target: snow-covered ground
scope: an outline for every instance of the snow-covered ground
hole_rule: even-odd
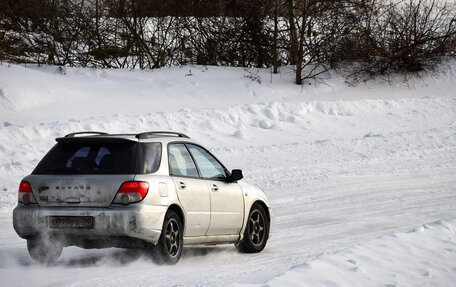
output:
[[[290,270],[268,281],[266,285],[271,287],[278,286],[383,286],[451,286],[456,278],[456,220],[447,222],[440,221],[424,225],[407,233],[395,233],[372,240],[358,246],[332,254],[323,256],[313,261],[296,266]]]
[[[416,274],[397,263],[407,256],[441,266],[438,272],[432,267],[424,268],[422,273],[431,272],[424,282],[436,286],[450,285],[456,278],[456,269],[447,262],[455,262],[454,231],[456,212],[456,64],[451,62],[443,74],[411,79],[407,84],[396,78],[390,83],[377,81],[350,88],[338,75],[323,83],[300,87],[292,84],[293,72],[284,68],[279,75],[272,75],[266,70],[214,67],[179,67],[150,71],[102,70],[66,68],[65,74],[58,73],[56,67],[30,67],[0,65],[0,145],[0,286],[163,286],[265,284],[273,286],[290,284],[312,286],[319,284],[330,286],[334,281],[346,286],[351,282],[360,282],[358,286],[383,285],[416,286],[417,277],[401,280],[408,274]],[[271,201],[275,217],[273,232],[266,249],[261,254],[240,254],[231,246],[186,249],[185,254],[177,266],[157,266],[140,253],[118,249],[100,250],[66,249],[56,266],[45,267],[35,264],[27,254],[25,242],[16,235],[11,225],[11,211],[17,200],[17,185],[21,178],[30,172],[58,136],[81,130],[98,130],[110,132],[137,132],[151,130],[172,130],[186,133],[208,147],[230,168],[242,168],[247,181],[262,187]],[[381,235],[405,231],[438,220],[448,220],[429,231],[400,235],[398,241]],[[383,260],[394,262],[381,274],[370,268]],[[387,249],[402,250],[395,258],[382,251]],[[352,251],[355,263],[344,262]],[[349,273],[349,263],[358,271]],[[362,260],[364,250],[370,259]]]

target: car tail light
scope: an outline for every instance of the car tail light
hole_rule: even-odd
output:
[[[132,203],[138,202],[145,198],[148,192],[149,186],[148,182],[138,181],[129,181],[122,184],[115,197],[113,203],[119,203],[125,205]]]
[[[32,192],[31,186],[29,182],[25,181],[22,181],[19,186],[18,195],[18,201],[25,204],[36,203],[38,203],[37,202]]]

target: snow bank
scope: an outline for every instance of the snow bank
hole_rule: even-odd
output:
[[[348,249],[332,254],[323,255],[315,260],[294,267],[278,276],[266,282],[266,286],[274,287],[285,286],[348,286],[352,287],[357,286],[450,286],[456,279],[456,219],[447,221],[439,221],[424,225],[407,233],[395,233],[378,238]]]
[[[320,145],[325,142],[338,141],[339,146],[347,145],[339,140],[363,139],[363,144],[369,146],[372,138],[392,137],[392,133],[402,132],[405,128],[432,136],[435,126],[450,124],[451,129],[438,134],[440,143],[449,141],[445,138],[456,128],[456,98],[427,98],[423,99],[376,100],[372,99],[353,101],[320,101],[293,103],[280,102],[249,104],[221,109],[200,109],[196,110],[184,109],[170,113],[159,112],[142,115],[127,115],[101,116],[80,120],[61,120],[49,123],[33,124],[11,124],[0,126],[0,138],[7,139],[0,142],[0,188],[5,189],[0,194],[0,212],[8,212],[15,205],[16,195],[11,193],[22,177],[30,173],[42,157],[55,143],[55,139],[71,132],[85,130],[104,131],[113,133],[136,132],[151,130],[173,130],[186,133],[209,147],[240,147],[272,145],[282,145],[292,143],[303,143]],[[410,141],[410,135],[401,133],[393,140],[398,146],[391,152],[398,152],[401,142]],[[364,157],[374,158],[385,151],[373,151],[366,150]],[[421,143],[424,148],[429,142],[418,137],[412,141]],[[16,181],[13,186],[8,185],[12,176]],[[279,155],[283,152],[278,150],[274,153]],[[319,160],[326,155],[321,154]]]
[[[456,82],[456,63],[452,63],[436,76],[427,75],[420,78],[411,78],[406,82],[393,78],[389,84],[379,80],[366,83],[354,88],[347,85],[344,80],[336,74],[323,84],[299,86],[293,84],[293,72],[291,68],[283,67],[278,75],[271,74],[269,69],[250,69],[227,67],[183,66],[148,71],[113,69],[58,68],[54,66],[16,65],[0,64],[0,126],[6,121],[12,124],[76,119],[80,120],[95,116],[111,116],[115,114],[141,115],[158,112],[176,112],[183,108],[190,109],[224,109],[231,106],[269,102],[290,102],[329,101],[375,99],[419,98],[437,95],[450,98],[454,93],[453,87]],[[252,74],[259,78],[259,82],[249,79]],[[332,113],[331,108],[325,112]]]

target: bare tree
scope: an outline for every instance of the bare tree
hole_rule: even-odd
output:
[[[290,46],[289,50],[290,54],[289,59],[290,57],[290,64],[294,66],[297,62],[298,44],[298,29],[296,21],[296,17],[295,13],[296,9],[296,4],[295,0],[287,0],[288,4],[288,17],[290,37],[289,40]]]
[[[307,21],[307,5],[308,0],[302,0],[302,5],[301,10],[302,8],[301,17],[301,26],[299,30],[299,42],[297,58],[296,65],[296,76],[295,83],[299,85],[303,84],[302,83],[302,68],[304,53],[304,40]]]
[[[278,73],[278,20],[279,0],[274,0],[274,34],[273,39],[274,37],[273,50],[273,73],[276,74]]]
[[[184,64],[221,65],[248,67],[273,67],[273,72],[278,72],[279,65],[296,65],[295,83],[302,84],[307,80],[319,77],[330,69],[347,70],[350,78],[365,79],[383,74],[414,72],[434,67],[441,60],[456,55],[456,5],[448,0],[412,0],[398,1],[376,0],[261,0],[241,1],[219,0],[184,1],[134,0],[2,0],[0,4],[0,61],[21,62],[70,66],[150,69]]]

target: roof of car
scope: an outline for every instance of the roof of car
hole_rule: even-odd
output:
[[[103,132],[91,131],[85,131],[81,132],[77,132],[68,134],[63,137],[56,138],[56,142],[67,142],[86,141],[90,141],[92,140],[97,141],[101,139],[105,140],[114,141],[146,141],[157,140],[169,142],[177,140],[180,141],[185,141],[194,142],[190,137],[182,133],[169,131],[154,131],[146,132],[135,134],[111,134]]]

